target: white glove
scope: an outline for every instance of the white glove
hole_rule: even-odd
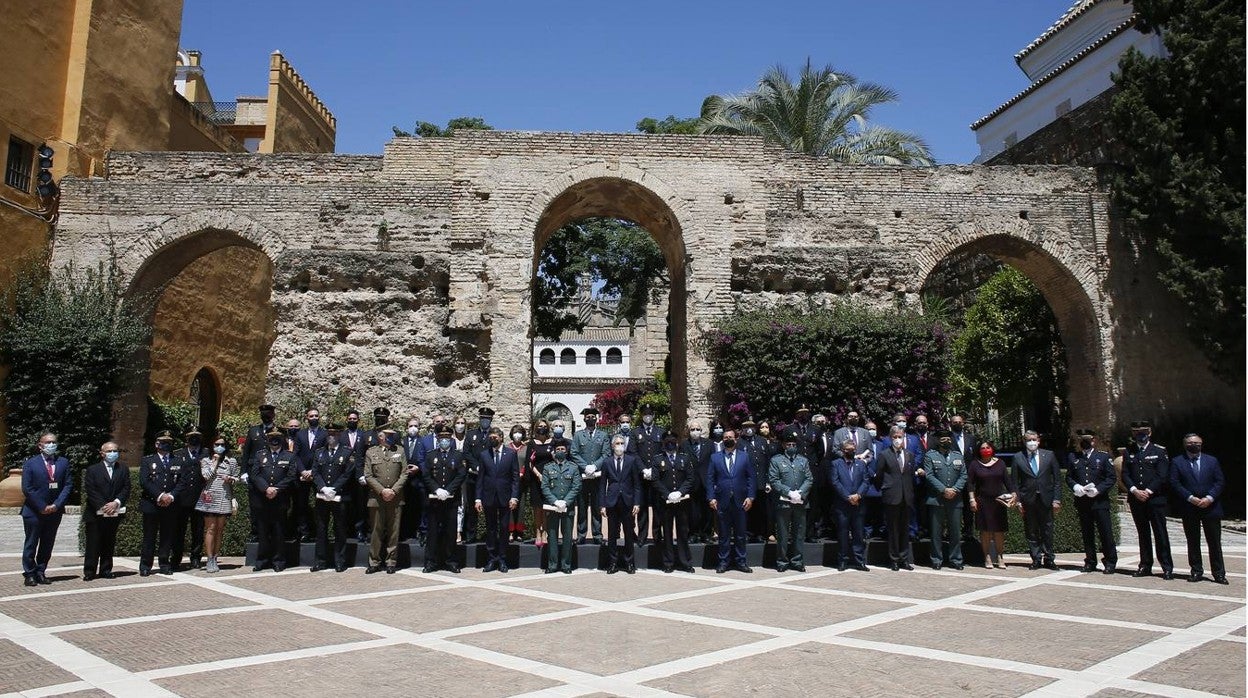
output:
[[[644,468],[642,472],[644,480],[652,480],[652,468]]]
[[[362,476],[358,478],[358,483],[361,485],[366,485],[367,483],[366,477]]]
[[[1094,484],[1090,484],[1084,487],[1084,496],[1090,497],[1094,497],[1098,496],[1099,492]]]
[[[438,499],[444,501],[450,498],[449,492],[443,488],[438,488],[435,492]]]
[[[790,491],[789,495],[791,502],[796,503],[801,502],[802,498],[799,490],[794,489]]]
[[[328,498],[332,498],[334,492],[331,487],[326,486],[320,489],[320,493],[324,496]]]
[[[327,497],[331,499],[336,496],[336,489],[331,487],[327,487],[328,492],[326,494]]]
[[[1074,495],[1078,497],[1085,495],[1085,487],[1076,483],[1072,488]]]
[[[240,477],[240,480],[245,484],[249,482],[249,476],[247,473],[243,473]]]
[[[558,509],[561,514],[566,510],[567,504],[566,500],[559,499],[554,502],[554,506]]]
[[[593,475],[597,470],[596,465],[591,463],[585,467],[585,475]]]
[[[667,498],[669,502],[675,503],[680,501],[682,497],[681,493],[678,491],[674,491],[669,494]]]

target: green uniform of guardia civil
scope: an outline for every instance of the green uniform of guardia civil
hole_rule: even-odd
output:
[[[768,479],[776,507],[777,569],[804,565],[800,542],[806,529],[806,515],[808,496],[814,482],[808,459],[799,453],[792,458],[783,453],[772,457],[768,471]],[[795,489],[801,494],[801,504],[791,503],[790,494]]]
[[[947,526],[948,540],[944,547],[944,554],[950,565],[961,565],[963,561],[961,546],[961,530],[963,501],[962,494],[965,490],[967,481],[967,468],[962,453],[952,447],[946,454],[937,449],[928,450],[922,466],[926,472],[925,479],[928,485],[927,501],[931,534],[930,557],[932,565],[941,565],[943,561],[941,541],[942,528]],[[952,488],[958,492],[952,499],[946,499],[943,491],[948,488]]]
[[[407,477],[407,459],[402,450],[377,444],[367,450],[364,462],[364,472],[369,496],[367,506],[371,515],[372,535],[370,542],[369,567],[381,566],[384,553],[384,564],[389,568],[397,565],[397,549],[399,538],[399,527]],[[387,488],[394,491],[394,498],[388,503],[381,498],[382,491]]]
[[[562,461],[556,460],[549,463],[543,469],[541,487],[543,499],[546,504],[554,505],[556,501],[563,500],[568,506],[566,513],[547,511],[548,551],[547,569],[551,571],[561,570],[572,571],[573,521],[576,499],[582,488],[582,481],[580,469],[572,460],[566,458]]]
[[[578,467],[580,472],[584,478],[586,465],[596,464],[606,455],[610,453],[610,436],[607,430],[595,427],[592,431],[587,428],[578,431],[572,436],[569,457]],[[602,520],[599,514],[599,488],[595,486],[585,486],[580,489],[575,509],[577,517],[576,527],[578,539],[583,538],[590,532],[595,539],[601,539]],[[588,479],[592,485],[597,483],[596,478],[601,476],[600,470]]]

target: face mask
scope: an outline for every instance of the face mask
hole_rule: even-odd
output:
[[[712,432],[715,437],[722,437],[724,430],[723,428],[718,428],[713,429]]]
[[[479,426],[480,430],[484,431],[488,431],[492,423],[492,419],[487,417],[482,417],[479,421]]]
[[[754,429],[752,428],[746,428],[743,433],[744,433],[744,436],[748,438],[753,436],[754,434]]]
[[[116,463],[119,457],[119,452],[115,451],[109,451],[104,454],[104,459],[107,463],[112,464]]]
[[[701,429],[696,428],[690,430],[690,436],[695,439],[701,437],[702,431]]]
[[[724,448],[729,449],[733,448],[736,443],[735,439],[730,438],[726,438],[722,440],[722,444]]]
[[[271,412],[261,412],[260,414],[261,422],[266,425],[272,425],[274,421],[275,417],[275,413]]]
[[[875,438],[877,435],[877,430],[875,429],[867,429],[868,433],[870,437]]]
[[[547,435],[550,431],[549,426],[539,426],[536,430],[536,434],[543,436]]]
[[[665,451],[672,452],[676,450],[677,442],[673,440],[669,440],[664,442],[664,447]]]
[[[156,441],[156,449],[163,452],[171,450],[172,444],[171,442],[163,441]]]
[[[58,449],[58,445],[54,442],[46,443],[41,446],[42,453],[48,456],[52,456],[56,455]]]
[[[326,444],[328,449],[333,449],[337,447],[339,442],[338,437],[327,437]]]
[[[223,445],[215,445],[213,449],[214,453],[221,455],[226,452],[226,447]]]
[[[1082,438],[1080,441],[1081,448],[1085,450],[1091,449],[1094,441],[1090,438]]]
[[[616,456],[620,456],[624,455],[625,451],[625,446],[622,444],[617,444],[613,446],[613,451]]]
[[[349,420],[347,423],[348,429],[353,430],[358,429],[358,424],[359,424],[358,420]]]
[[[850,416],[847,420],[848,425],[852,427],[858,426],[859,422],[859,417],[854,416]]]
[[[397,444],[398,438],[396,434],[388,434],[386,437],[386,444],[392,447]]]
[[[951,427],[951,431],[958,433],[961,433],[963,430],[963,424],[952,424]]]
[[[553,430],[553,434],[558,437],[563,435],[565,429],[561,426],[556,426]]]
[[[652,423],[654,419],[652,415],[642,415],[642,422],[648,425]]]
[[[584,419],[588,428],[592,428],[596,426],[597,418],[588,416]]]
[[[1190,444],[1185,446],[1186,452],[1193,455],[1201,453],[1202,445]]]
[[[489,437],[489,442],[492,448],[497,449],[501,444],[501,438],[494,436]]]
[[[1142,444],[1148,442],[1149,438],[1149,433],[1145,432],[1141,432],[1134,435],[1134,437],[1137,442]]]
[[[900,428],[904,430],[905,429],[907,428],[907,423],[904,421],[896,421],[895,426]]]
[[[951,447],[951,441],[946,440],[942,440],[938,442],[938,448],[942,451],[948,451]]]
[[[979,450],[980,456],[985,460],[991,459],[995,453],[993,449],[989,447],[984,447]]]
[[[621,423],[619,427],[619,431],[623,434],[627,434],[631,432],[631,423]]]
[[[298,432],[298,428],[292,427],[286,429],[286,431],[289,437],[293,439],[297,437]]]
[[[314,429],[319,426],[319,422],[320,422],[319,418],[309,418],[308,421],[309,428]]]
[[[1038,441],[1033,440],[1029,440],[1025,442],[1026,449],[1033,452],[1037,450],[1039,445]]]
[[[900,437],[893,437],[892,440],[892,444],[895,449],[901,449],[903,444],[903,439]]]
[[[439,449],[446,451],[450,449],[451,445],[451,440],[448,438],[443,438],[438,441]]]
[[[512,440],[517,443],[521,442],[524,438],[524,434],[521,432],[514,432],[511,436]]]
[[[466,429],[466,423],[456,423],[454,426],[454,431],[458,434],[462,434]]]
[[[553,455],[554,459],[557,461],[563,461],[566,457],[566,451],[560,450],[556,450]]]
[[[279,437],[275,437],[268,440],[268,442],[271,447],[277,447],[281,446],[285,441]]]
[[[187,441],[188,448],[197,449],[202,445],[202,441],[200,437],[189,437]]]
[[[843,459],[848,462],[854,458],[855,452],[853,451],[843,451],[842,454]]]
[[[406,431],[409,436],[413,437],[417,436],[419,431],[417,426],[409,426]]]
[[[796,456],[798,452],[797,446],[789,446],[784,449],[786,454],[790,459]]]
[[[765,426],[758,429],[760,435],[767,436],[770,434],[770,428]]]
[[[917,424],[915,427],[916,432],[921,433],[926,433],[929,427],[925,424]]]

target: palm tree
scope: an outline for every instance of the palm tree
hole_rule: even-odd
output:
[[[755,89],[740,94],[709,97],[703,104],[701,132],[709,134],[759,135],[790,150],[850,163],[928,165],[934,164],[926,143],[917,135],[867,123],[872,107],[897,101],[899,96],[890,89],[871,83],[861,82],[851,75],[834,71],[831,65],[815,70],[808,59],[795,84],[784,68],[778,65],[765,72]]]

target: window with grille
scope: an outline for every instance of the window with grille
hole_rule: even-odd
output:
[[[29,192],[31,188],[31,176],[34,158],[33,145],[15,137],[11,136],[9,140],[5,172],[5,184],[25,192]]]
[[[622,351],[617,348],[609,348],[606,354],[606,364],[622,364]]]

